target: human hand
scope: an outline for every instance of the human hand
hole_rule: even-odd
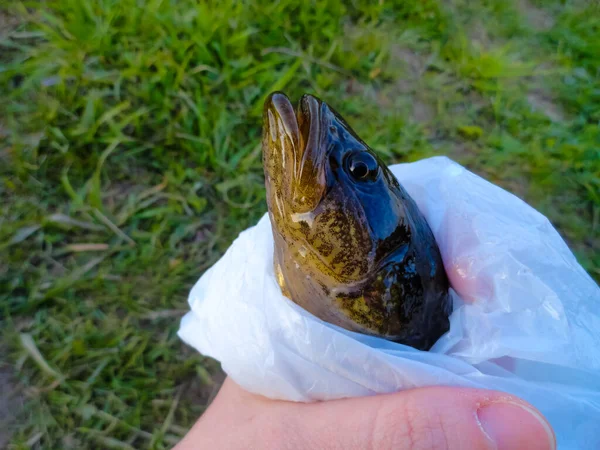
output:
[[[445,159],[432,159],[392,168],[421,208],[435,234],[452,287],[458,295],[451,330],[438,341],[435,351],[415,353],[388,342],[377,342],[365,336],[354,336],[321,323],[282,297],[272,270],[272,230],[267,216],[237,239],[222,259],[201,278],[190,294],[191,311],[182,321],[180,336],[198,351],[220,361],[234,380],[251,392],[268,397],[307,401],[349,397],[353,399],[308,404],[277,402],[247,394],[230,382],[177,450],[195,448],[212,443],[224,448],[393,448],[556,448],[555,440],[542,432],[550,427],[529,418],[514,404],[524,404],[509,395],[494,391],[466,390],[457,386],[474,386],[505,391],[529,400],[546,414],[560,438],[561,447],[593,449],[598,436],[597,390],[581,377],[566,381],[565,375],[576,369],[597,372],[599,339],[594,331],[599,317],[592,304],[599,291],[547,220],[523,202]],[[548,365],[558,367],[555,377]],[[433,387],[444,383],[455,387]]]
[[[246,392],[228,377],[213,403],[174,450],[219,449],[372,449],[448,449],[545,450],[557,448],[552,428],[535,408],[519,399],[503,393],[483,390],[442,387],[419,388],[398,393],[314,403],[299,403],[272,400]]]

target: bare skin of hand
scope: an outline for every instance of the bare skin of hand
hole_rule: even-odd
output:
[[[174,450],[221,449],[328,449],[379,449],[413,450],[422,449],[456,450],[460,449],[481,450],[552,450],[556,448],[555,436],[549,424],[535,408],[519,399],[500,392],[472,389],[441,387],[422,388],[391,394],[306,404],[271,400],[247,392],[227,378],[218,395],[208,409]]]

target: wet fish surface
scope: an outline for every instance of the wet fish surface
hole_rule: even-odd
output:
[[[303,95],[296,111],[288,97],[280,92],[274,92],[265,101],[263,119],[263,160],[268,209],[274,237],[274,269],[283,294],[318,318],[351,331],[377,336],[427,351],[449,328],[449,316],[452,310],[449,284],[437,243],[429,226],[415,203],[388,168],[368,145],[362,141],[341,116],[323,101],[311,95]]]

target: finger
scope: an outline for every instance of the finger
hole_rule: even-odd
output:
[[[475,450],[480,449],[556,449],[554,434],[549,424],[535,408],[519,399],[503,393],[481,390],[437,387],[417,389],[394,394],[306,404],[270,400],[247,392],[228,378],[211,406],[176,449],[181,450],[214,446],[222,448],[243,448],[280,449],[284,448],[345,449],[375,448],[384,450],[389,448],[410,450],[423,448],[448,450],[463,449]],[[230,433],[232,424],[236,427],[237,433]]]
[[[303,405],[296,417],[300,431],[296,434],[309,440],[302,448],[353,449],[373,448],[382,449],[436,449],[447,450],[510,449],[547,450],[556,448],[554,433],[542,415],[530,405],[516,398],[502,393],[470,389],[434,387],[411,390],[395,394]]]

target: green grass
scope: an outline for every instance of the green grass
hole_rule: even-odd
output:
[[[266,211],[260,152],[260,116],[263,98],[277,88],[296,98],[308,91],[328,100],[388,162],[410,161],[442,153],[523,198],[550,218],[591,275],[600,281],[600,32],[594,2],[527,1],[440,1],[367,2],[219,1],[55,0],[13,4],[0,14],[0,201],[0,312],[5,359],[0,370],[12,372],[24,404],[11,439],[11,448],[169,448],[202,412],[218,384],[218,365],[185,347],[175,335],[191,284],[217,259],[241,230],[253,224]]]

